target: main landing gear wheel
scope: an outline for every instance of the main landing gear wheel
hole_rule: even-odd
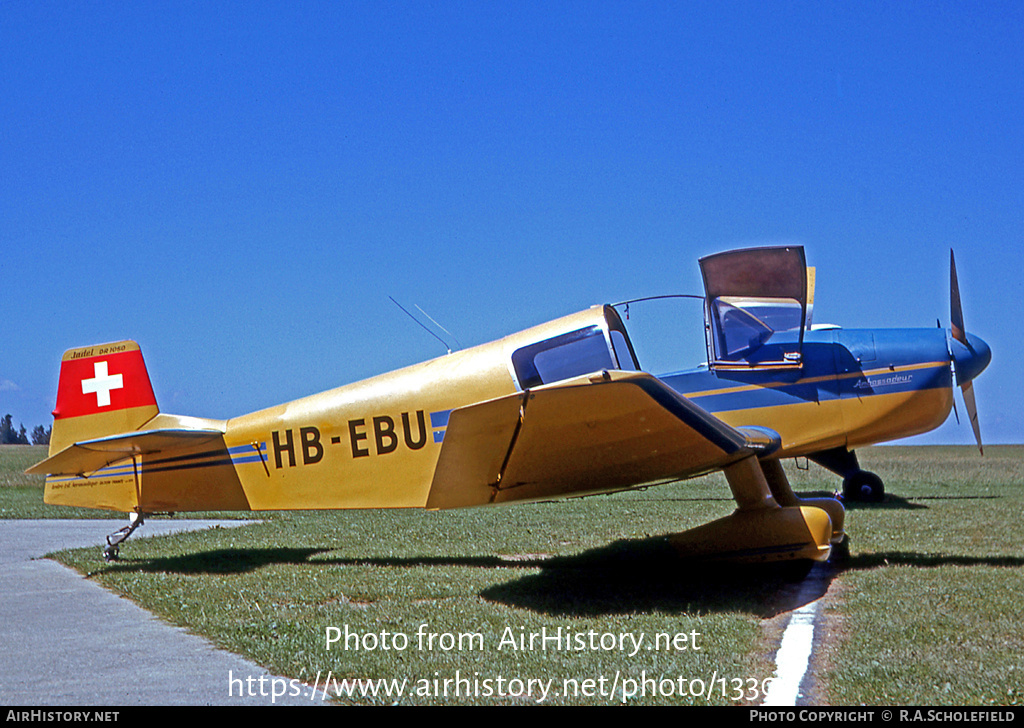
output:
[[[881,502],[884,497],[884,488],[883,481],[874,473],[867,471],[859,471],[843,480],[843,495],[846,500],[866,502]]]

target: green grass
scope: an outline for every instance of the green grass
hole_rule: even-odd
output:
[[[701,572],[680,564],[664,551],[659,535],[685,529],[729,513],[733,507],[724,479],[719,475],[643,491],[550,504],[447,512],[399,511],[300,512],[276,514],[264,524],[127,542],[120,563],[104,564],[98,547],[61,553],[57,558],[149,609],[283,675],[313,682],[317,675],[359,679],[393,677],[415,680],[514,678],[607,680],[661,676],[705,680],[726,678],[726,696],[715,690],[710,703],[732,703],[734,679],[762,681],[773,673],[772,657],[788,611],[800,605],[796,584],[777,571],[725,569]],[[1024,541],[1017,522],[1024,508],[1024,447],[989,447],[984,460],[967,448],[886,447],[863,450],[860,461],[886,479],[888,497],[882,505],[851,505],[847,518],[853,553],[846,567],[830,572],[821,629],[826,641],[817,658],[815,694],[825,704],[980,705],[1021,703],[1024,665],[1019,599],[1024,592]],[[616,650],[548,651],[497,649],[503,633],[539,632],[542,628],[639,636],[699,632],[699,650],[621,653]],[[325,629],[347,627],[370,643],[384,633],[409,636],[407,649],[326,649]],[[419,650],[415,638],[421,624],[428,634],[481,634],[483,649]],[[797,491],[832,491],[839,480],[820,468],[800,471],[786,465]],[[463,699],[406,697],[402,703],[524,703],[524,698]],[[547,702],[597,704],[622,701],[621,686],[617,695],[550,698]],[[639,703],[708,704],[706,696],[630,700]]]
[[[1024,510],[1024,447],[988,447],[984,459],[969,448],[876,448],[866,451],[861,464],[886,476],[889,499],[878,507],[854,509],[848,519],[855,538],[854,559],[836,581],[837,593],[829,608],[843,627],[826,676],[830,700],[837,704],[986,705],[1024,705],[1024,635],[1020,628],[1020,599],[1024,591],[1024,539],[1018,522]]]
[[[0,519],[53,518],[110,518],[110,513],[88,509],[71,509],[46,505],[42,502],[43,476],[25,474],[24,470],[47,457],[47,446],[0,445]]]
[[[41,487],[43,482],[42,476],[25,475],[24,470],[47,457],[47,446],[0,445],[0,488],[23,487]]]

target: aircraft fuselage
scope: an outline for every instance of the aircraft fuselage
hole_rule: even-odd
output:
[[[927,432],[946,420],[952,405],[952,377],[945,329],[846,330],[835,328],[808,332],[804,339],[801,366],[792,368],[700,369],[663,375],[658,378],[695,403],[731,425],[756,425],[771,428],[780,434],[782,441],[779,456],[800,456],[834,448],[852,448]]]

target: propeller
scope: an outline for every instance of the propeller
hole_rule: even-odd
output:
[[[951,248],[950,266],[951,335],[955,343],[951,344],[951,358],[956,375],[979,450],[983,455],[983,449],[976,404],[972,381],[987,365],[991,358],[991,352],[987,344],[976,336],[969,336],[965,329],[953,251]]]

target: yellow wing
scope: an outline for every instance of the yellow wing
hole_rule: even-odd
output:
[[[721,469],[754,453],[766,453],[778,446],[778,436],[768,430],[735,429],[693,404],[648,373],[609,371],[548,385],[455,410],[451,414],[426,506],[439,509],[593,494],[670,481]]]

